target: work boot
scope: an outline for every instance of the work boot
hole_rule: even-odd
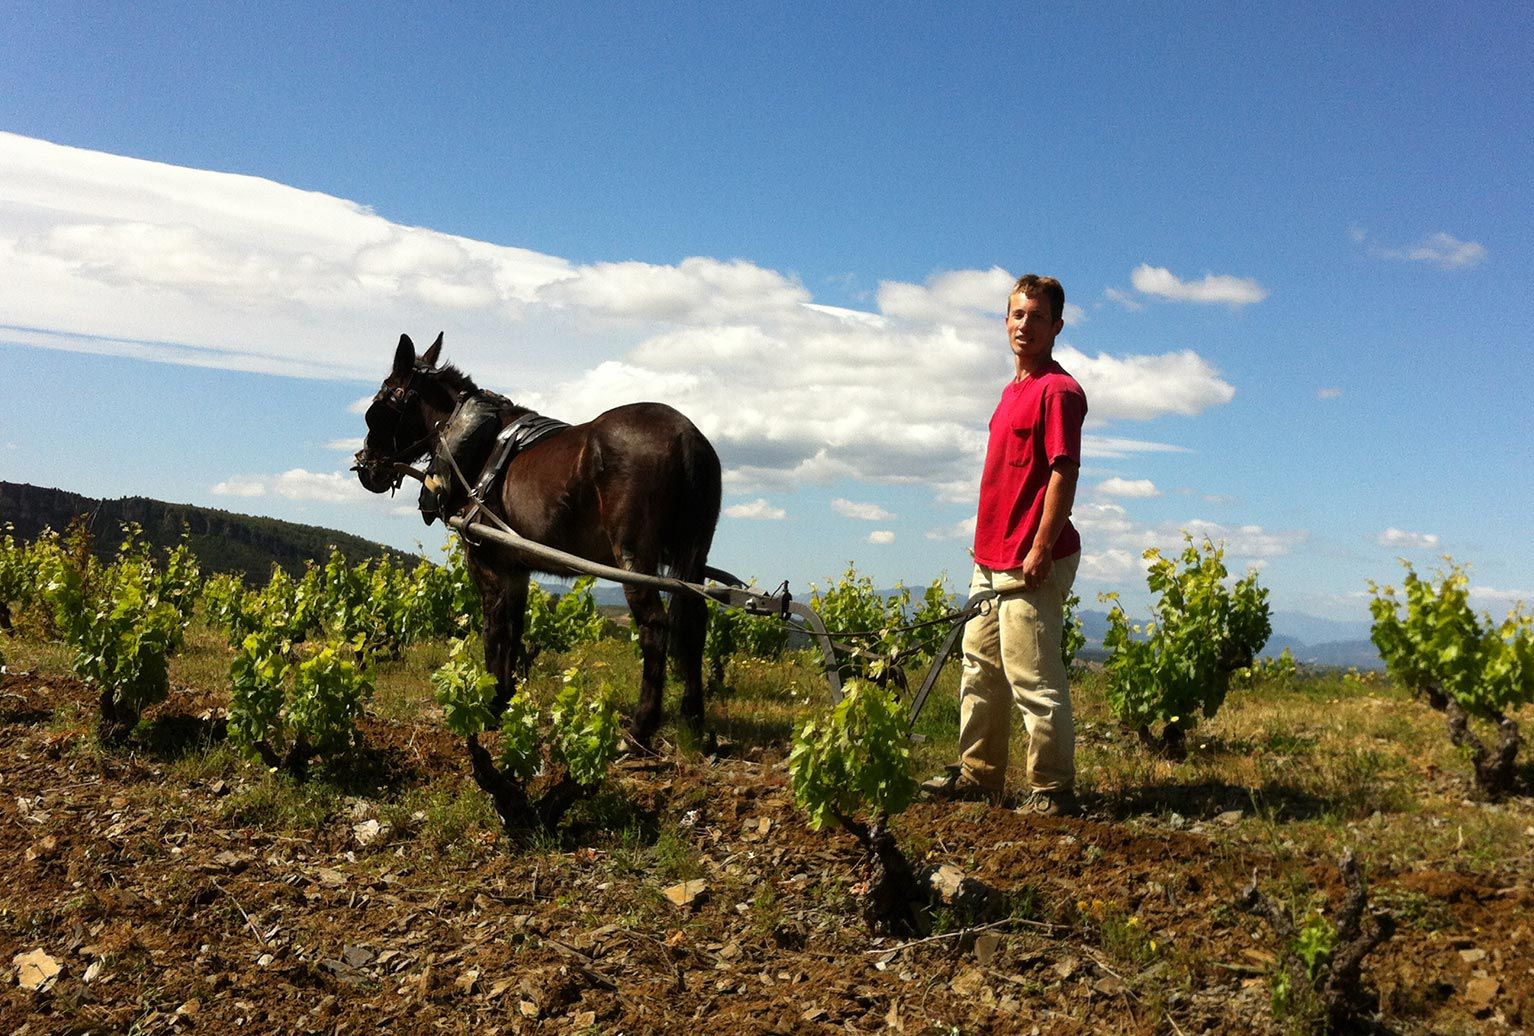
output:
[[[1018,810],[1020,814],[1039,816],[1076,816],[1079,812],[1079,804],[1071,788],[1052,790],[1034,790]]]
[[[998,805],[1003,795],[1003,790],[987,788],[964,773],[961,765],[951,765],[941,774],[921,783],[919,791],[924,800],[938,802],[979,801]]]

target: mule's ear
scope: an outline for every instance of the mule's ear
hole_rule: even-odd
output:
[[[420,358],[421,362],[426,366],[431,367],[436,367],[443,343],[443,332],[440,331],[434,342]]]
[[[413,343],[408,334],[402,334],[399,341],[393,364],[393,373],[400,375],[406,374],[414,367],[416,355]]]

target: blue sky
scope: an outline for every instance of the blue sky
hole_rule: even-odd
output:
[[[1058,356],[1086,385],[1093,410],[1076,516],[1086,544],[1079,591],[1143,598],[1139,552],[1191,530],[1225,540],[1235,567],[1258,564],[1279,608],[1361,621],[1366,579],[1394,579],[1401,555],[1430,568],[1444,552],[1470,564],[1480,603],[1499,612],[1534,595],[1530,320],[1531,22],[1512,5],[1076,5],[1024,20],[1013,5],[322,5],[9,5],[0,8],[0,261],[0,477],[110,496],[136,493],[335,526],[404,546],[441,540],[401,504],[364,495],[343,470],[362,421],[353,405],[377,387],[398,334],[446,335],[446,352],[486,385],[570,421],[638,397],[672,401],[714,438],[728,471],[715,563],[769,583],[823,581],[851,560],[881,583],[963,577],[983,428],[1010,369],[1000,316],[1010,278],[1028,270],[1060,276],[1071,303]]]

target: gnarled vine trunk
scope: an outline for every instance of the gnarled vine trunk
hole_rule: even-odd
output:
[[[1313,996],[1328,1032],[1365,1032],[1386,1031],[1373,1019],[1378,1010],[1378,994],[1362,985],[1362,965],[1367,955],[1395,933],[1395,920],[1388,912],[1378,911],[1366,915],[1367,901],[1366,886],[1352,849],[1346,849],[1338,865],[1347,891],[1331,922],[1336,930],[1336,944],[1326,962],[1314,973],[1294,947],[1300,933],[1291,910],[1272,901],[1258,890],[1255,875],[1238,902],[1239,908],[1266,918],[1285,948],[1280,958],[1292,991],[1306,991]]]
[[[899,846],[889,826],[889,818],[882,814],[868,824],[837,814],[837,821],[855,836],[866,850],[870,886],[863,907],[864,918],[875,931],[889,935],[905,936],[923,933],[927,927],[926,914],[931,900],[929,888],[918,880],[915,871]]]
[[[1496,747],[1489,747],[1471,727],[1469,713],[1450,695],[1437,686],[1431,684],[1421,689],[1430,706],[1445,714],[1450,738],[1453,744],[1469,751],[1477,786],[1490,797],[1497,798],[1513,791],[1516,777],[1516,757],[1521,745],[1521,733],[1517,723],[1500,711],[1492,711],[1489,718],[1499,728]]]
[[[466,738],[474,781],[490,798],[505,831],[512,838],[520,838],[531,830],[552,830],[574,805],[592,792],[574,780],[565,769],[560,768],[559,776],[540,794],[534,797],[522,783],[502,771],[475,734]]]

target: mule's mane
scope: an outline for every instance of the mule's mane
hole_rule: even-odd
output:
[[[444,364],[443,366],[430,370],[430,377],[441,382],[456,393],[461,394],[473,394],[479,391],[478,387],[468,375],[452,364]]]
[[[505,396],[489,390],[480,389],[470,376],[452,364],[445,364],[429,371],[429,376],[450,389],[459,396],[476,395],[487,398],[495,403],[519,410],[527,410]]]

